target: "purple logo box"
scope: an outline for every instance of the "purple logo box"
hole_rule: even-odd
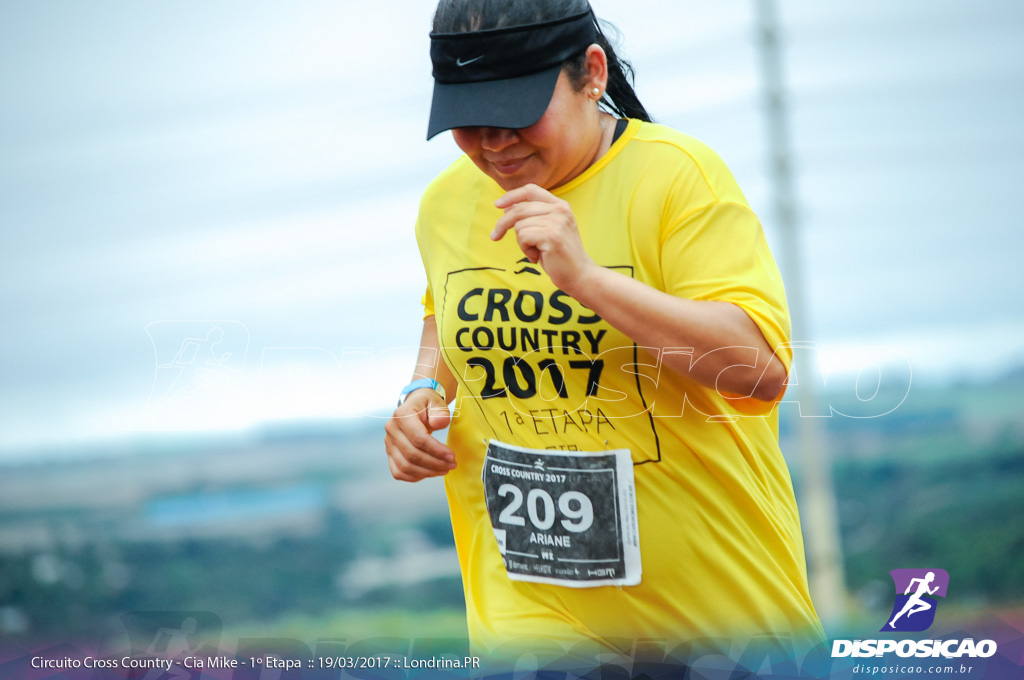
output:
[[[890,572],[895,587],[895,600],[893,609],[886,623],[880,631],[920,632],[925,630],[933,624],[937,604],[936,597],[946,597],[949,581],[949,573],[942,569],[932,568],[930,569],[895,569]]]

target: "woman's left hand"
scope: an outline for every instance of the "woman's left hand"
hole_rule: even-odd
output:
[[[597,266],[584,250],[570,204],[533,183],[508,192],[495,202],[495,206],[505,211],[490,236],[495,242],[504,237],[508,229],[514,229],[519,246],[531,263],[540,264],[556,286],[570,295],[580,286],[588,271]]]

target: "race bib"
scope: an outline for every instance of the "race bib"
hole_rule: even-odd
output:
[[[529,449],[490,440],[482,473],[486,503],[494,533],[510,579],[575,587],[639,585],[641,578],[641,561],[632,458],[628,450],[589,452]]]

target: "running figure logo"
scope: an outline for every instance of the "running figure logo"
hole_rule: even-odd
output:
[[[249,330],[238,321],[159,321],[148,324],[145,329],[154,347],[156,370],[149,400],[139,425],[145,429],[170,429],[206,427],[237,415],[239,397],[244,394],[243,371],[249,340]]]
[[[934,598],[946,596],[949,579],[948,573],[941,569],[897,569],[890,572],[894,582],[896,593],[894,606],[887,622],[880,631],[920,632],[930,627],[934,620],[937,602]]]

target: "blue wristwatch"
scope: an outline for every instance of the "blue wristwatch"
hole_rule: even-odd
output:
[[[438,393],[447,404],[446,394],[442,385],[435,380],[425,378],[413,381],[402,389],[398,401],[398,406],[402,405],[410,393],[418,389],[425,388],[432,389]]]

